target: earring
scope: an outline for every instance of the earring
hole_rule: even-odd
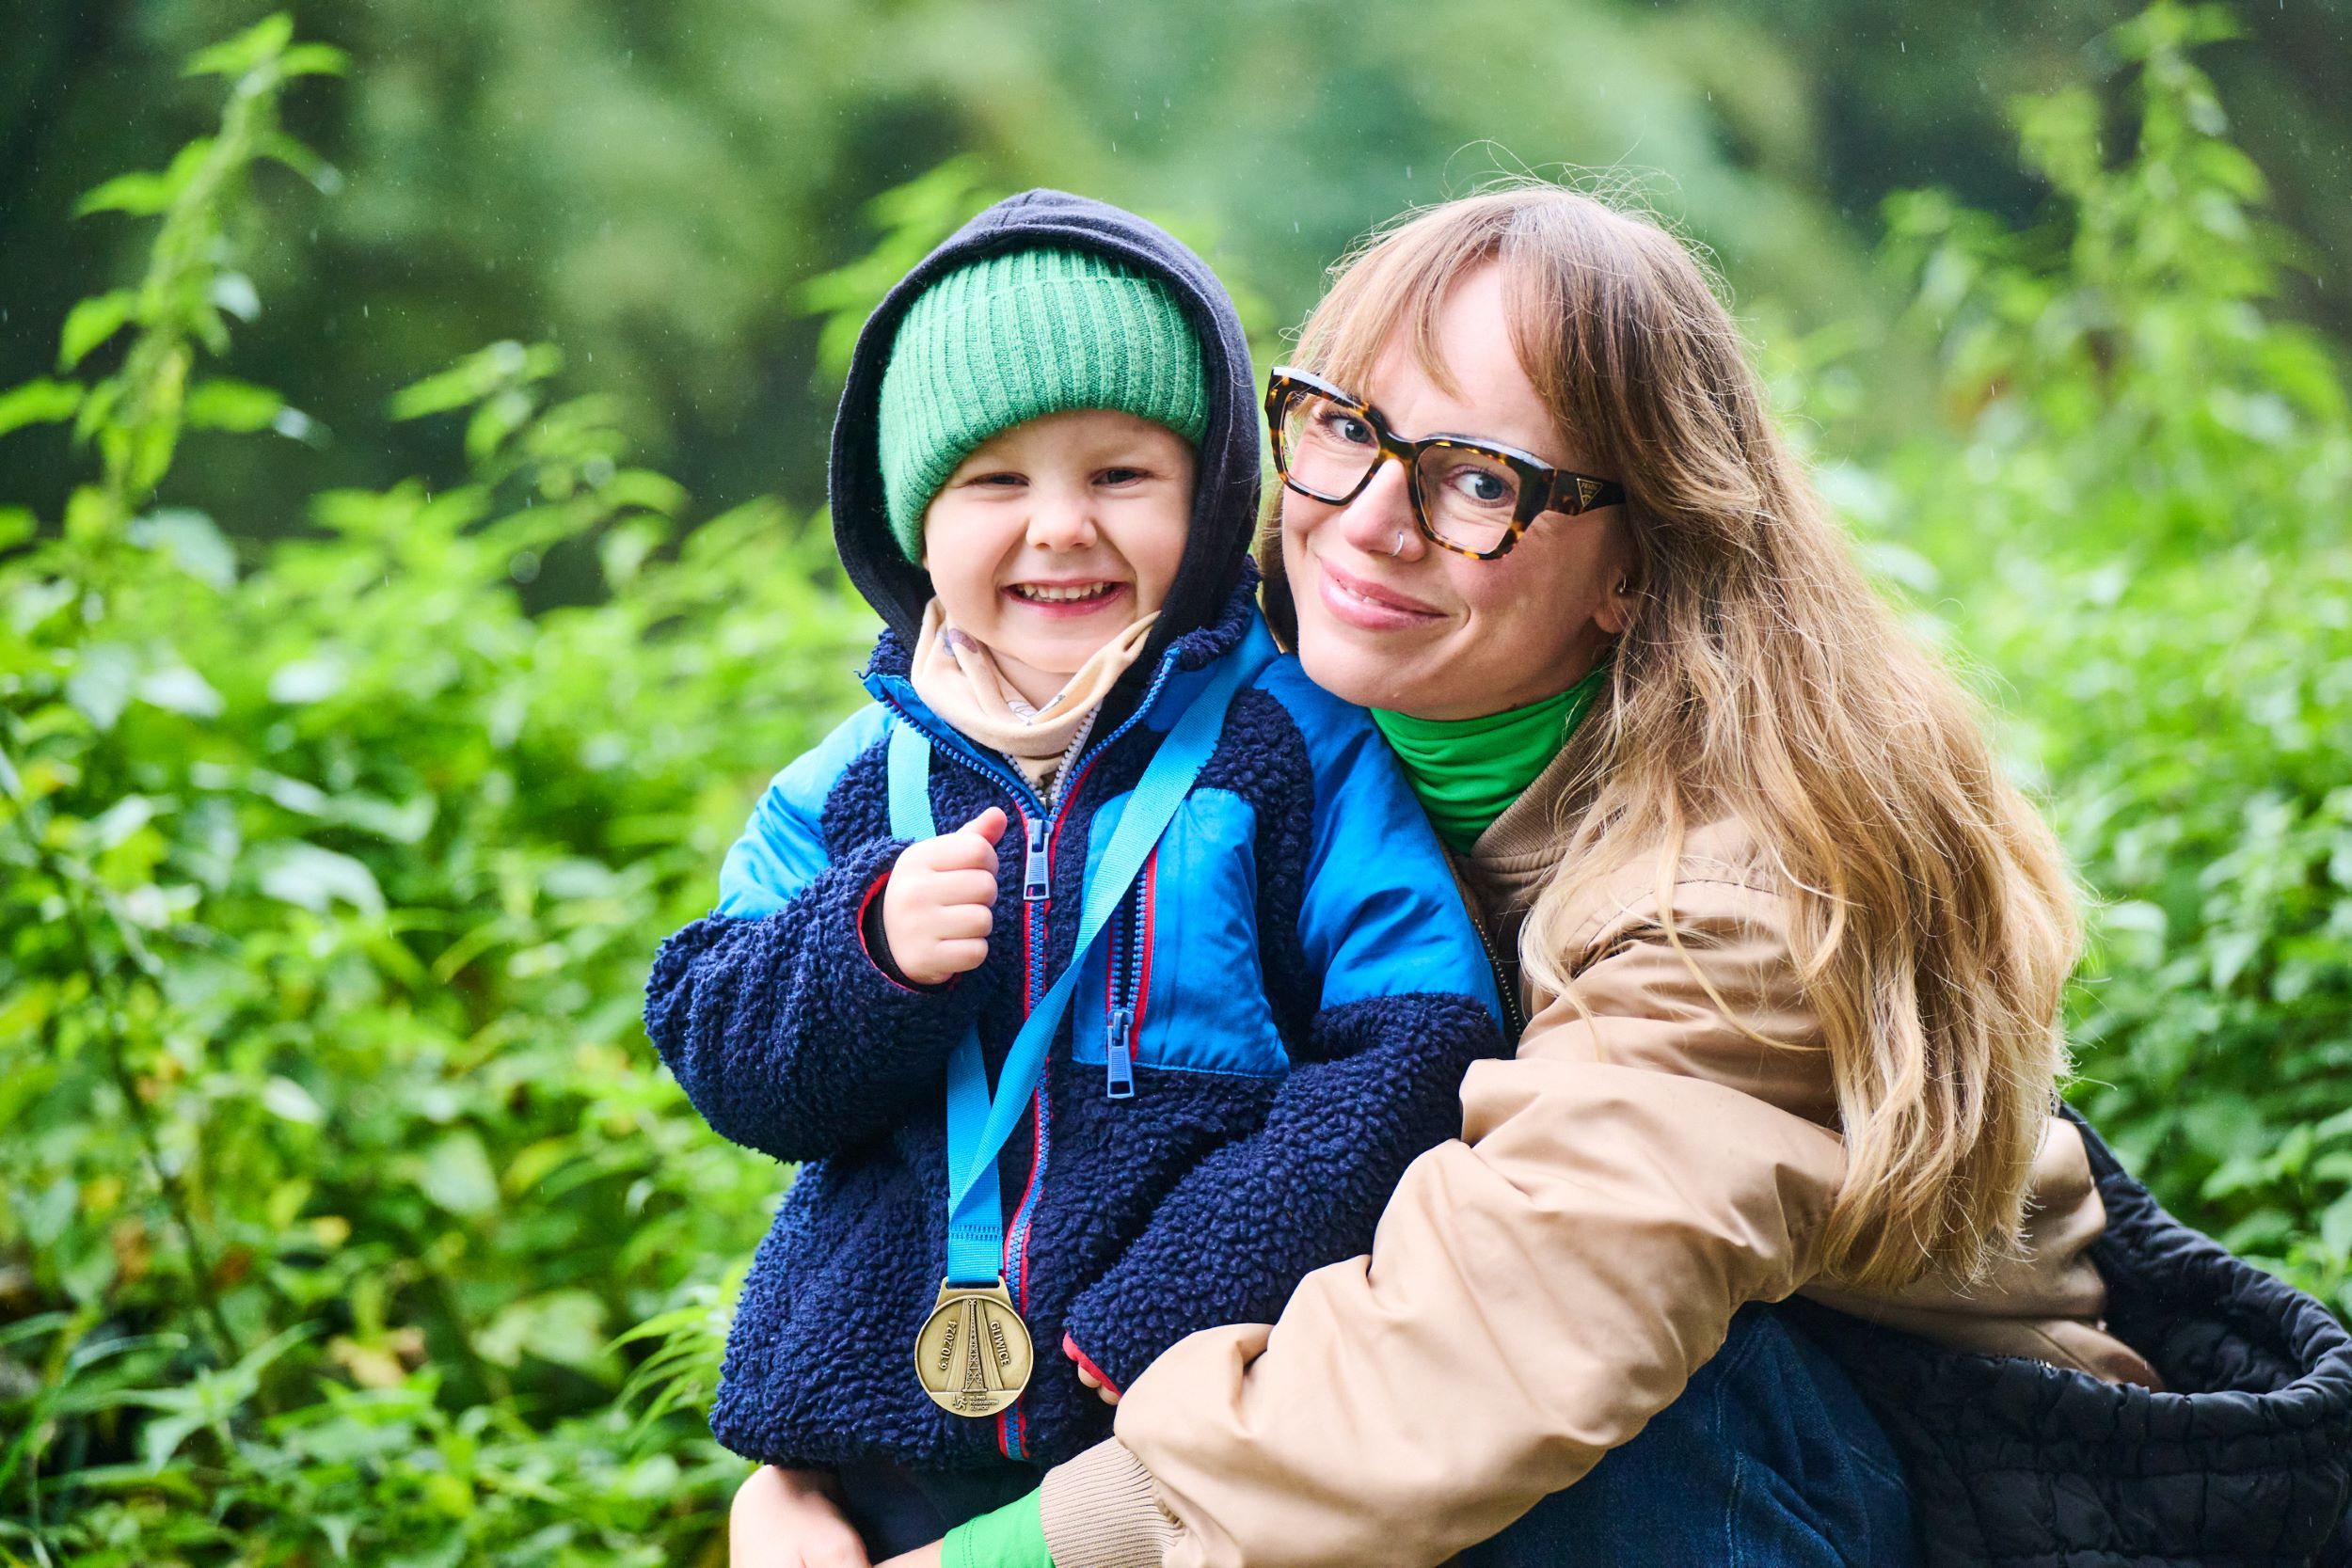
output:
[[[1615,591],[1617,596],[1623,597],[1631,595],[1632,590],[1632,585],[1629,575],[1622,576]]]

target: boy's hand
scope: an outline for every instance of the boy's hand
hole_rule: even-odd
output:
[[[1095,1374],[1072,1339],[1066,1334],[1063,1348],[1065,1355],[1073,1362],[1076,1375],[1083,1386],[1093,1390],[1104,1403],[1115,1405],[1120,1401],[1120,1391],[1108,1386]]]
[[[1120,1394],[1107,1386],[1082,1366],[1076,1369],[1078,1378],[1082,1385],[1094,1390],[1103,1403],[1116,1405],[1120,1401]]]
[[[763,1465],[741,1484],[734,1497],[729,1519],[729,1559],[732,1568],[867,1568],[868,1558],[857,1534],[846,1521],[831,1493],[829,1478],[811,1471],[786,1470]]]
[[[1009,822],[1003,810],[992,806],[957,832],[913,843],[896,861],[882,895],[882,935],[897,969],[915,985],[934,986],[979,966],[986,957],[997,888],[997,845]]]

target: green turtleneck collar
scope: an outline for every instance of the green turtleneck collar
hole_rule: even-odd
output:
[[[1589,709],[1608,674],[1606,659],[1581,680],[1558,695],[1498,714],[1462,721],[1432,721],[1375,708],[1371,715],[1401,762],[1410,784],[1443,842],[1457,852],[1466,851],[1549,764]]]

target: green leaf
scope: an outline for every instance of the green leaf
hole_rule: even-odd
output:
[[[2321,1236],[2328,1245],[2340,1252],[2352,1253],[2352,1192],[2340,1196],[2320,1217],[2319,1228]]]
[[[241,272],[225,271],[215,275],[207,285],[206,297],[216,308],[248,323],[258,317],[262,308],[258,291],[250,278]]]
[[[147,796],[132,795],[119,800],[86,826],[83,837],[90,849],[99,853],[116,847],[143,828],[157,816],[157,803]]]
[[[197,384],[188,394],[184,414],[190,427],[246,434],[272,427],[286,404],[276,391],[246,382],[226,378],[215,378]]]
[[[2227,991],[2260,954],[2263,944],[2259,933],[2244,931],[2225,931],[2213,935],[2208,942],[2212,981],[2215,990]]]
[[[477,1216],[493,1212],[499,1201],[499,1185],[480,1137],[470,1131],[461,1130],[448,1134],[423,1155],[417,1178],[420,1188],[438,1206],[459,1216]]]
[[[342,185],[342,177],[340,171],[306,144],[281,131],[262,138],[259,149],[261,155],[277,161],[303,177],[324,195],[339,194]]]
[[[234,547],[209,515],[190,508],[165,508],[133,520],[126,531],[131,542],[142,547],[162,550],[183,571],[216,590],[227,591],[236,580],[236,562]]]
[[[290,14],[278,11],[242,33],[198,52],[184,70],[188,76],[210,74],[239,76],[283,54],[294,37],[294,23]]]
[[[61,331],[57,368],[61,371],[71,370],[95,349],[116,334],[130,319],[138,300],[136,293],[127,288],[82,299],[71,309]]]
[[[561,351],[547,343],[526,346],[516,341],[501,341],[479,350],[445,371],[395,392],[389,405],[391,418],[403,420],[457,409],[478,403],[504,387],[539,380],[555,373],[562,364]]]
[[[135,650],[118,643],[91,643],[80,648],[66,686],[67,700],[103,732],[111,730],[131,700],[139,673],[139,661]]]
[[[619,470],[602,489],[602,499],[612,505],[632,507],[673,518],[684,510],[691,498],[682,485],[664,475],[646,469],[630,468]]]
[[[476,1347],[485,1358],[503,1366],[516,1366],[525,1353],[544,1360],[595,1373],[609,1374],[615,1367],[607,1348],[605,1306],[596,1295],[582,1289],[559,1290],[514,1303],[500,1312],[477,1338]]]
[[[381,916],[386,909],[382,894],[373,874],[363,863],[345,855],[300,841],[285,841],[257,847],[256,857],[260,863],[259,883],[265,895],[323,914],[340,900],[371,916]]]
[[[120,212],[133,216],[152,216],[166,212],[192,182],[214,147],[210,138],[198,138],[183,146],[169,166],[161,172],[132,172],[106,181],[85,195],[73,210],[77,217],[107,211]]]
[[[210,719],[218,717],[226,705],[218,691],[195,670],[182,663],[154,670],[143,677],[136,688],[139,700],[153,706],[192,718]]]
[[[86,390],[80,384],[38,378],[0,393],[0,436],[30,424],[60,422],[72,419],[81,405]]]
[[[260,1100],[266,1110],[284,1120],[305,1126],[318,1126],[324,1122],[325,1113],[317,1101],[306,1088],[289,1078],[274,1075],[263,1084]]]
[[[341,656],[330,651],[285,664],[272,673],[265,691],[271,702],[292,705],[306,705],[333,696],[348,682],[348,665]]]
[[[347,72],[350,57],[345,51],[327,44],[305,43],[287,48],[279,62],[281,72],[288,77],[313,75],[342,75]]]
[[[0,551],[14,548],[34,537],[38,531],[38,517],[29,508],[0,504]]]

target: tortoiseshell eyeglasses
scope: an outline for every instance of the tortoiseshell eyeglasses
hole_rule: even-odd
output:
[[[1278,474],[1285,486],[1308,499],[1343,505],[1360,494],[1384,457],[1404,466],[1418,530],[1429,542],[1463,555],[1488,562],[1507,554],[1531,522],[1547,511],[1576,515],[1626,500],[1621,483],[1553,467],[1520,450],[1471,437],[1439,435],[1410,441],[1394,435],[1373,406],[1304,371],[1279,365],[1271,372],[1265,403]]]

